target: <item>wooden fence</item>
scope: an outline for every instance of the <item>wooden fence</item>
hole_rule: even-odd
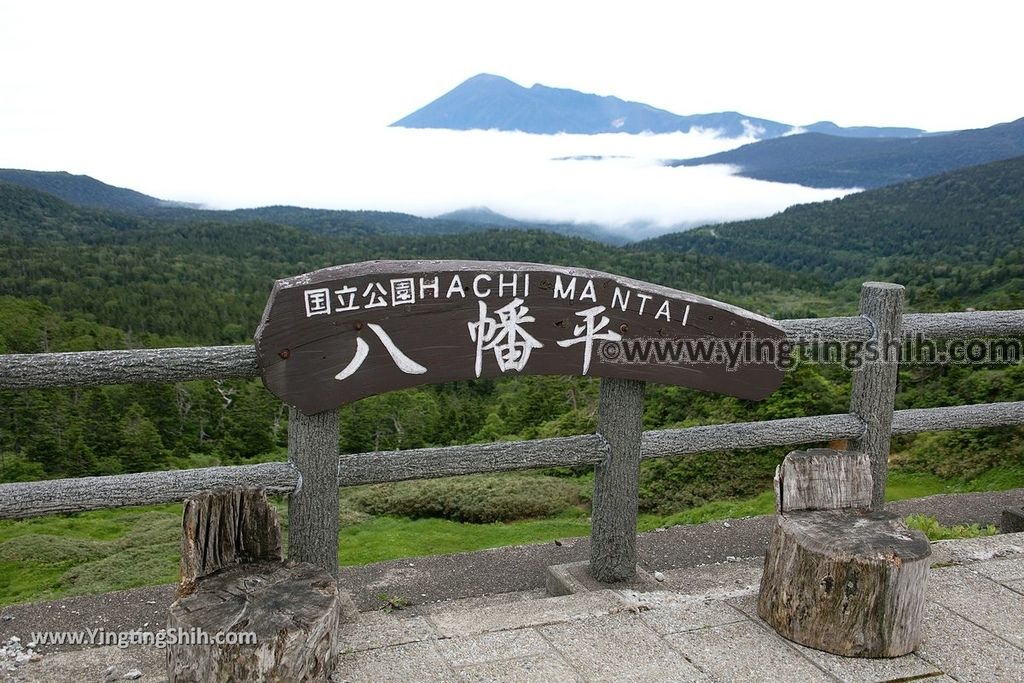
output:
[[[870,361],[854,375],[849,413],[642,432],[643,382],[602,379],[597,434],[513,442],[338,455],[338,411],[307,416],[294,409],[289,412],[288,462],[18,483],[0,484],[0,519],[179,501],[205,491],[242,486],[289,494],[289,556],[336,572],[338,565],[338,487],[382,482],[558,466],[593,465],[596,469],[593,509],[591,571],[604,582],[630,576],[636,563],[635,538],[639,460],[720,450],[804,444],[842,439],[871,456],[874,481],[873,506],[883,504],[890,438],[895,434],[1024,424],[1024,401],[894,411],[897,364]],[[13,355],[0,356],[0,389],[16,389],[254,377],[259,375],[253,346],[217,347]],[[778,321],[793,344],[812,339],[845,343],[922,335],[930,340],[1024,335],[1024,310],[933,314],[903,314],[903,287],[884,283],[865,283],[858,316]]]

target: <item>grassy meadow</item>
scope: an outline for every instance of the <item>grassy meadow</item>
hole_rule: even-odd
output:
[[[176,582],[178,574],[181,504],[151,506],[99,511],[0,522],[0,606]],[[434,517],[413,517],[362,512],[357,501],[379,492],[368,486],[344,490],[339,497],[342,525],[339,558],[342,565],[357,565],[409,557],[469,551],[511,545],[537,543],[590,534],[587,502],[593,479],[587,476],[557,481],[557,488],[578,487],[577,497],[546,516],[510,521],[470,522]],[[892,472],[889,479],[888,498],[894,500],[944,493],[1024,487],[1024,468],[996,469],[970,481],[943,480],[933,475]],[[712,502],[668,515],[641,513],[638,526],[641,531],[681,524],[695,524],[716,520],[772,513],[774,501],[770,490],[752,497]],[[945,527],[926,517],[912,516],[909,521],[935,539],[996,532],[994,528]],[[513,474],[481,477],[489,488],[506,480],[522,485],[535,478],[538,488],[544,488],[552,477],[541,474]],[[387,485],[414,497],[424,482]],[[276,501],[287,534],[287,509],[282,500]],[[471,499],[466,507],[481,514]]]

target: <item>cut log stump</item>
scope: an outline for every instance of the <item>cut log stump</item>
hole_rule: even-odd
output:
[[[860,454],[817,449],[790,454],[776,476],[777,507],[780,511],[767,550],[758,603],[758,615],[783,636],[795,642],[838,655],[861,657],[895,657],[911,653],[920,642],[929,567],[930,545],[922,532],[909,529],[897,515],[854,505],[871,500],[865,493],[871,492],[869,462]],[[828,506],[842,509],[819,509]]]
[[[197,579],[223,568],[243,563],[282,560],[280,523],[276,509],[270,505],[264,490],[232,490],[202,495],[185,501],[183,513],[179,596],[191,592]]]
[[[170,682],[297,681],[326,681],[333,672],[337,658],[337,631],[345,596],[339,593],[335,576],[309,563],[281,561],[281,533],[277,514],[262,491],[233,491],[209,494],[185,501],[183,522],[180,598],[170,606],[167,631],[175,636],[167,645],[167,671]]]
[[[169,633],[206,634],[212,639],[223,633],[224,643],[169,645],[167,649],[168,679],[175,682],[294,681],[326,681],[334,670],[337,647],[337,632],[341,605],[335,580],[326,572],[307,563],[268,562],[235,566],[199,579],[192,594],[179,599],[171,606],[167,626]],[[253,633],[255,643],[238,641],[242,633]]]

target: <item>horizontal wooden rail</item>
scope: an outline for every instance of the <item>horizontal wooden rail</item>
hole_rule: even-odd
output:
[[[608,452],[608,444],[601,436],[594,434],[577,436],[432,448],[415,449],[400,451],[383,451],[341,455],[339,463],[339,485],[344,486],[416,479],[434,478],[486,472],[494,472],[562,466],[593,465],[601,461]]]
[[[863,432],[864,426],[856,416],[849,414],[830,415],[793,418],[756,422],[722,424],[643,432],[641,446],[641,457],[645,459],[725,450],[801,444],[857,437]]]
[[[132,383],[159,383],[208,379],[247,378],[259,376],[254,346],[207,347],[36,354],[18,354],[0,355],[0,389],[18,389]],[[912,336],[921,334],[931,339],[1024,335],[1024,310],[926,314],[908,314],[903,317],[903,333]],[[871,323],[862,316],[796,319],[778,321],[791,342],[811,339],[830,341],[866,341],[871,335]]]
[[[299,480],[297,473],[288,463],[264,463],[253,465],[217,467],[31,482],[0,484],[0,519],[13,519],[52,514],[174,502],[214,490],[240,488],[262,488],[274,492],[287,492],[295,489]]]
[[[920,335],[931,340],[977,337],[1017,336],[1024,335],[1024,310],[1007,310],[1003,311],[985,311],[919,314],[905,314],[902,319],[902,335],[913,337]],[[873,332],[870,322],[865,316],[841,317],[795,319],[776,321],[785,330],[788,341],[815,339],[826,341],[867,341]]]
[[[16,389],[139,383],[166,383],[195,380],[259,377],[255,348],[251,346],[227,346],[33,354],[0,355],[0,389]]]
[[[978,337],[1018,336],[1024,335],[1024,310],[1006,310],[1002,311],[983,311],[925,314],[904,314],[903,319],[903,334],[913,336],[920,334],[929,339],[944,339]]]
[[[20,483],[0,484],[0,520],[119,507],[174,502],[205,491],[232,487],[262,488],[281,493],[294,491],[299,481],[297,472],[287,462],[120,475]],[[338,486],[354,485],[546,467],[596,464],[608,451],[606,441],[598,434],[534,440],[340,455]],[[724,424],[644,432],[642,437],[641,457],[654,458],[734,449],[805,444],[860,436],[864,427],[857,417],[848,413],[757,422]],[[892,431],[897,434],[1024,424],[1024,401],[895,411]]]
[[[1020,401],[918,409],[907,409],[895,411],[891,430],[895,434],[907,434],[923,432],[1006,426],[1024,424],[1024,401]]]

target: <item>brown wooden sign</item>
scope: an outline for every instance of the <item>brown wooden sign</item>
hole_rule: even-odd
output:
[[[634,379],[679,385],[751,399],[761,399],[779,387],[783,374],[777,363],[761,361],[761,349],[783,341],[784,333],[773,321],[732,306],[669,288],[591,270],[522,263],[458,261],[373,261],[333,267],[277,281],[256,334],[256,347],[264,383],[273,394],[309,415],[368,396],[419,385],[472,378],[522,374],[566,374]],[[697,343],[716,352],[709,358],[692,358]]]

